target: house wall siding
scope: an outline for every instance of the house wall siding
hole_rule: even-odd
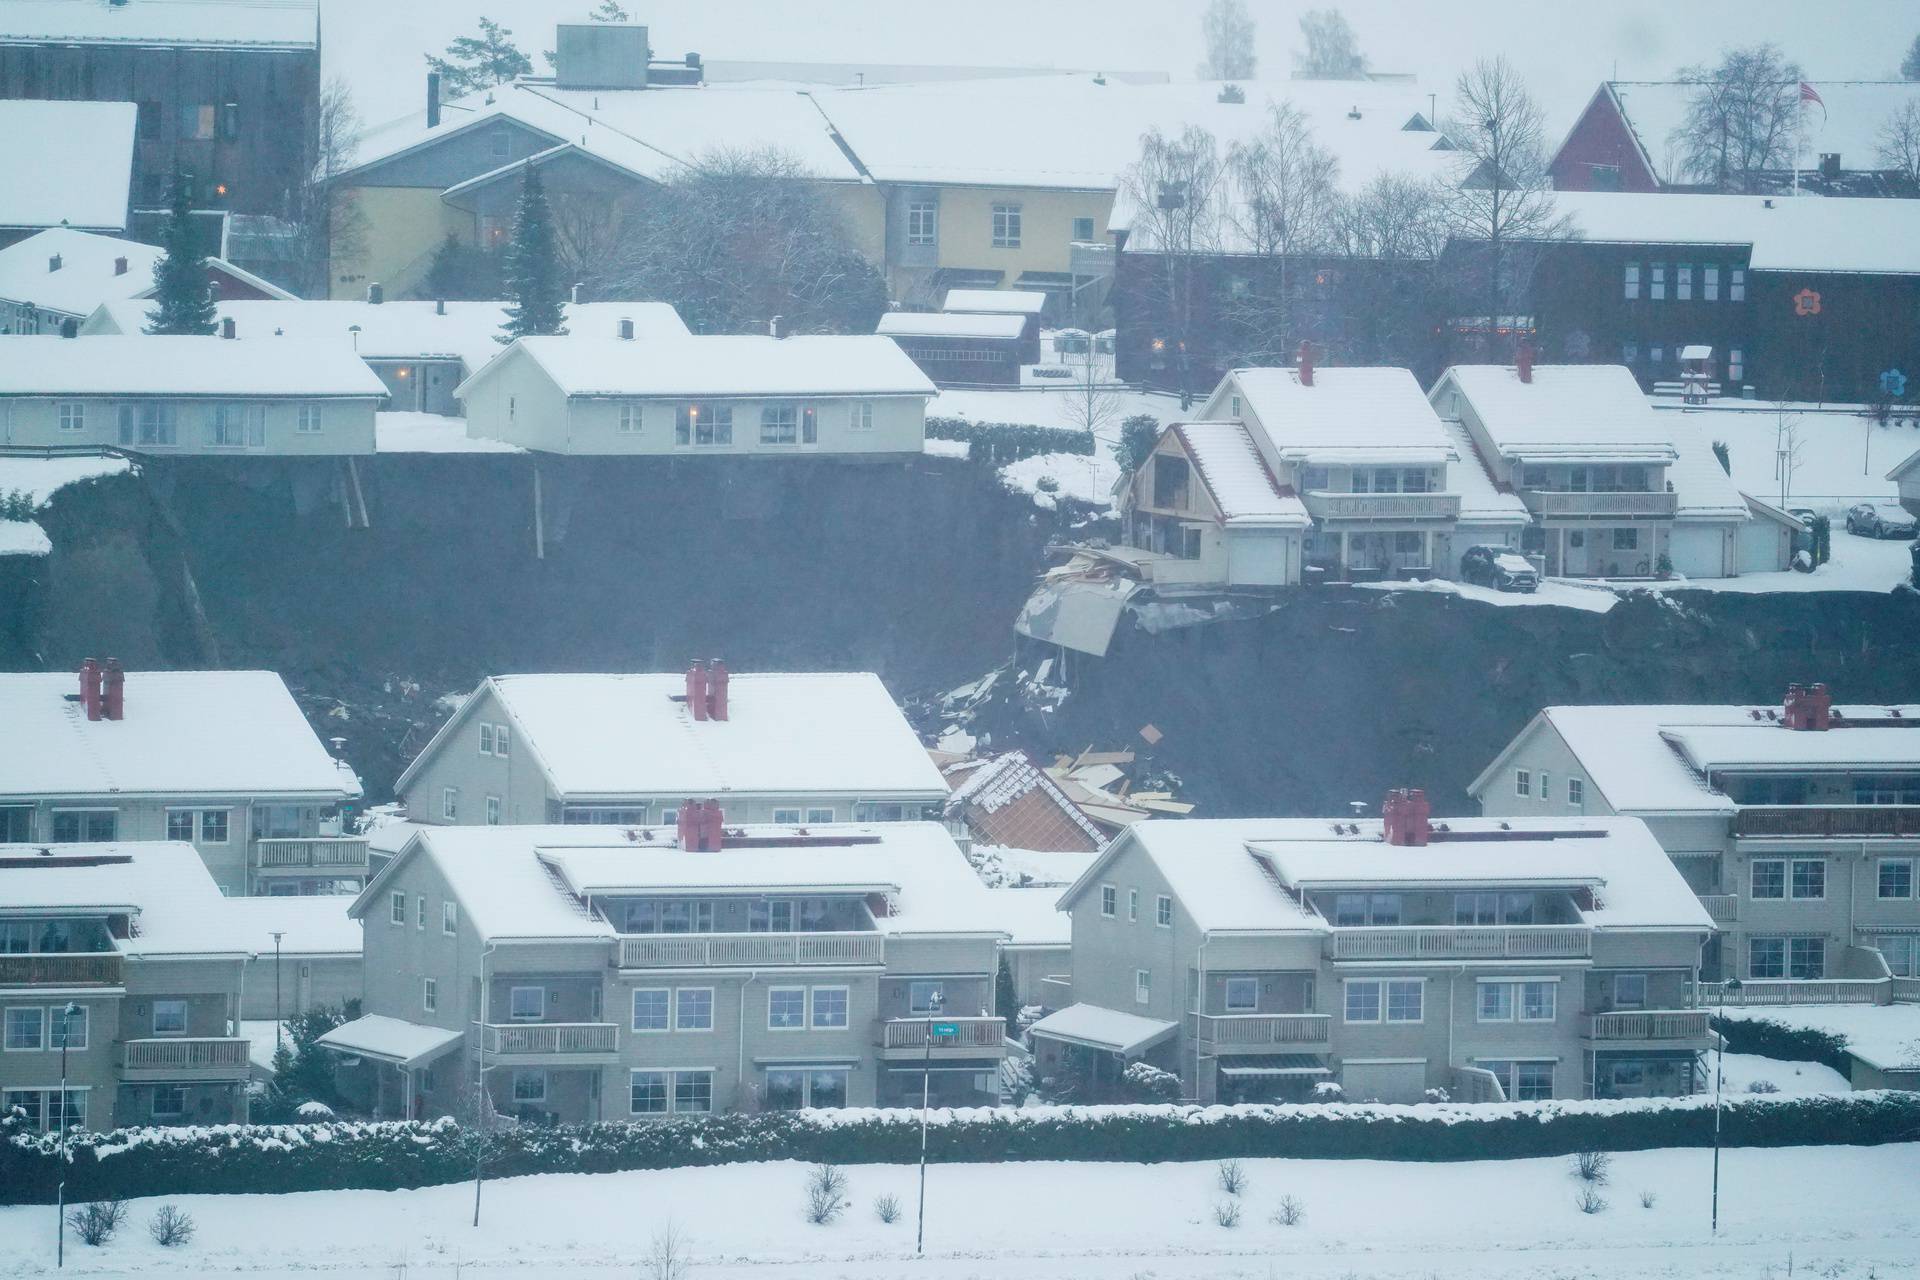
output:
[[[31,447],[120,446],[116,408],[123,403],[165,402],[176,406],[176,445],[166,446],[135,443],[124,447],[153,455],[278,456],[366,455],[374,452],[374,413],[380,401],[372,397],[354,399],[292,398],[269,396],[226,396],[185,399],[176,397],[75,395],[54,397],[13,396],[0,401],[0,438],[7,444]],[[265,406],[265,446],[218,446],[211,443],[211,425],[215,406]],[[85,405],[85,427],[80,430],[60,430],[59,407],[69,402]],[[319,404],[321,430],[304,434],[296,429],[297,405]]]

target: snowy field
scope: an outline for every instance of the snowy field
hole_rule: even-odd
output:
[[[1740,1149],[1723,1152],[1720,1237],[1708,1237],[1709,1151],[1669,1150],[1614,1155],[1600,1213],[1582,1213],[1569,1158],[1463,1163],[1247,1160],[1239,1224],[1225,1228],[1214,1215],[1226,1203],[1213,1163],[1138,1165],[1092,1164],[933,1165],[928,1174],[927,1258],[914,1261],[915,1170],[909,1166],[847,1166],[849,1206],[839,1222],[815,1227],[802,1216],[804,1167],[791,1162],[599,1175],[543,1175],[487,1184],[481,1226],[473,1229],[471,1184],[401,1192],[325,1192],[280,1196],[168,1197],[195,1218],[199,1236],[182,1250],[160,1250],[143,1229],[160,1200],[134,1202],[120,1236],[99,1250],[68,1243],[67,1272],[89,1276],[211,1275],[368,1277],[561,1276],[648,1277],[641,1255],[669,1220],[690,1244],[692,1278],[853,1277],[1191,1278],[1350,1277],[1361,1280],[1659,1277],[1671,1280],[1799,1275],[1888,1279],[1920,1275],[1920,1238],[1911,1228],[1920,1193],[1920,1144],[1867,1148]],[[0,1209],[0,1275],[53,1274],[50,1208]],[[902,1218],[881,1223],[872,1205],[884,1193],[898,1197]],[[1302,1219],[1290,1227],[1272,1220],[1284,1196],[1298,1200]]]
[[[1871,1063],[1883,1067],[1920,1068],[1920,1005],[1905,1002],[1886,1005],[1844,1004],[1777,1006],[1753,1006],[1727,1011],[1728,1017],[1782,1024],[1792,1028],[1824,1031],[1843,1037],[1849,1048]]]
[[[1807,506],[1836,515],[1855,502],[1897,496],[1897,484],[1884,478],[1894,466],[1920,449],[1920,430],[1906,426],[1880,427],[1855,411],[1804,407],[1792,407],[1785,417],[1793,426],[1793,442],[1797,447],[1786,506]],[[1778,413],[1749,401],[1731,401],[1725,409],[1666,410],[1686,413],[1710,439],[1728,443],[1732,478],[1741,489],[1765,501],[1780,504],[1781,494],[1778,454],[1781,418]]]
[[[1790,571],[1744,574],[1736,578],[1691,580],[1660,585],[1659,590],[1703,590],[1750,593],[1826,591],[1859,591],[1883,593],[1908,580],[1912,565],[1908,542],[1857,537],[1846,533],[1836,520],[1831,537],[1831,559],[1810,574]]]
[[[131,469],[127,458],[115,455],[81,455],[38,457],[19,455],[0,456],[0,495],[23,492],[35,507],[45,506],[61,487],[102,477],[121,474]]]
[[[380,453],[524,453],[520,447],[506,442],[468,436],[465,418],[418,412],[376,412],[376,451]]]

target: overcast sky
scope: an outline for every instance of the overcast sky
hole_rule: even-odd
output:
[[[1603,78],[1663,78],[1679,66],[1710,58],[1722,43],[1773,40],[1801,62],[1812,80],[1888,78],[1920,27],[1920,4],[1912,0],[1351,0],[1341,5],[1376,70],[1412,72],[1444,98],[1456,74],[1476,57],[1504,52],[1527,78],[1557,131],[1565,128]],[[650,41],[661,57],[696,51],[710,59],[955,63],[1161,70],[1190,79],[1201,56],[1199,21],[1205,0],[950,0],[625,0],[627,9],[650,26]],[[347,76],[368,124],[416,109],[423,95],[424,54],[475,28],[480,13],[507,24],[543,74],[555,22],[582,18],[594,0],[322,0],[326,72]],[[1298,39],[1298,17],[1314,3],[1251,0],[1262,77],[1286,77]]]

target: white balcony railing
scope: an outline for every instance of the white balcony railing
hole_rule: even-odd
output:
[[[1521,490],[1523,503],[1537,515],[1547,518],[1566,517],[1672,517],[1677,509],[1677,494],[1664,491],[1620,492],[1564,492],[1537,490]]]
[[[739,967],[793,965],[874,965],[884,962],[884,937],[878,933],[849,931],[814,933],[723,933],[629,936],[618,939],[620,968],[683,967]]]
[[[1214,1047],[1231,1046],[1257,1047],[1272,1046],[1325,1046],[1330,1042],[1330,1015],[1301,1013],[1283,1014],[1254,1014],[1196,1015],[1199,1040]]]
[[[1431,926],[1397,927],[1387,926],[1337,927],[1332,934],[1332,957],[1337,960],[1436,960],[1502,958],[1583,958],[1591,955],[1591,931],[1585,926],[1551,925],[1543,926]]]
[[[151,1071],[201,1073],[239,1071],[249,1070],[249,1042],[243,1038],[220,1037],[216,1038],[154,1038],[130,1040],[123,1043],[123,1069],[127,1071]]]
[[[612,1053],[617,1051],[617,1025],[612,1023],[509,1023],[483,1025],[485,1050],[489,1054],[512,1055],[550,1055],[561,1058],[570,1055]]]
[[[1696,1003],[1702,1007],[1819,1004],[1886,1004],[1891,998],[1891,978],[1865,979],[1745,979],[1737,989],[1727,990],[1723,983],[1703,982],[1699,984]]]
[[[1303,501],[1311,515],[1319,519],[1372,521],[1439,520],[1458,519],[1460,496],[1450,493],[1351,493],[1314,490],[1303,494]]]
[[[959,1049],[999,1051],[1005,1041],[1006,1023],[1002,1018],[990,1016],[952,1017],[890,1019],[882,1023],[881,1046],[885,1049],[926,1049],[929,1024],[952,1025],[956,1034],[934,1036],[933,1052]]]
[[[1595,1040],[1686,1040],[1705,1039],[1709,1034],[1710,1011],[1705,1009],[1687,1010],[1656,1010],[1600,1012],[1590,1016],[1588,1037]]]
[[[254,868],[260,871],[291,871],[312,869],[330,871],[365,871],[368,865],[368,840],[364,837],[316,837],[259,838],[254,841]]]

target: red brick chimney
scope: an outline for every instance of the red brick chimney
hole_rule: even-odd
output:
[[[1524,384],[1532,384],[1535,353],[1530,344],[1522,343],[1516,351],[1515,362],[1516,371],[1520,382]]]
[[[724,839],[723,811],[718,801],[689,799],[678,810],[677,830],[679,847],[685,852],[717,852],[723,847]]]
[[[101,682],[101,669],[94,658],[89,657],[84,660],[79,670],[79,696],[88,721],[99,721],[102,717]]]
[[[1311,343],[1303,339],[1299,344],[1297,358],[1297,372],[1300,385],[1311,387],[1313,383],[1314,368]]]
[[[686,674],[685,698],[687,706],[694,720],[701,721],[708,719],[708,679],[706,669],[697,661],[690,665]]]
[[[1386,841],[1391,845],[1406,847],[1422,847],[1428,844],[1431,831],[1431,807],[1422,789],[1396,789],[1388,793],[1383,804],[1383,824]]]
[[[709,717],[716,721],[728,721],[729,673],[723,661],[716,658],[709,665],[707,674]]]
[[[129,259],[125,256],[120,256],[115,258],[114,263],[114,274],[116,277],[126,275],[129,269]]]
[[[124,719],[125,697],[125,674],[119,659],[110,657],[105,664],[103,682],[104,717],[112,722]]]
[[[1790,684],[1783,703],[1783,724],[1790,729],[1808,731],[1824,731],[1830,729],[1832,718],[1832,701],[1830,691],[1823,682],[1810,685]]]

